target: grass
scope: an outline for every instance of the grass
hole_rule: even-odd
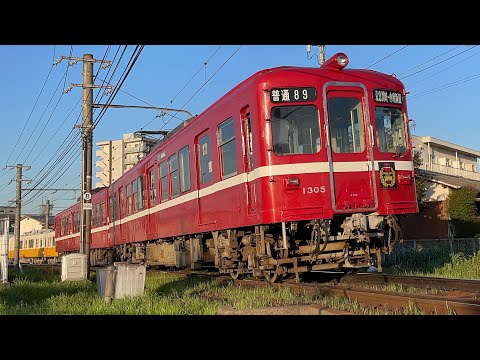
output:
[[[61,282],[59,269],[47,267],[43,269],[24,267],[22,272],[10,268],[9,273],[12,285],[8,287],[0,287],[0,315],[216,315],[219,306],[227,305],[237,309],[243,309],[290,305],[320,304],[324,306],[358,314],[375,315],[403,314],[414,315],[421,313],[413,304],[401,312],[396,312],[386,309],[369,309],[344,297],[326,297],[306,293],[298,294],[284,288],[278,289],[272,287],[254,288],[243,288],[235,286],[231,283],[221,283],[207,279],[187,278],[166,274],[158,274],[146,277],[144,294],[140,296],[128,297],[124,299],[115,299],[108,305],[97,294],[96,283],[89,281]],[[461,254],[451,255],[425,249],[421,251],[404,252],[396,255],[393,266],[385,268],[385,272],[406,275],[418,275],[439,277],[480,279],[480,252],[475,253],[472,257],[466,257]],[[377,289],[403,292],[414,291],[409,287],[396,284],[391,284]]]
[[[216,315],[219,306],[228,305],[236,309],[258,308],[275,306],[316,304],[361,314],[381,315],[394,313],[385,309],[369,310],[357,303],[341,297],[326,297],[304,293],[293,293],[289,289],[268,287],[256,288],[244,288],[235,286],[232,282],[222,283],[208,279],[186,278],[168,274],[157,274],[146,277],[144,295],[115,299],[109,305],[97,295],[96,283],[88,281],[60,282],[60,275],[40,269],[25,268],[23,274],[15,270],[10,271],[12,286],[0,288],[0,315]]]
[[[480,252],[476,252],[471,256],[465,256],[463,253],[451,254],[445,251],[423,249],[422,251],[409,250],[395,255],[392,260],[393,265],[385,269],[385,273],[404,275],[426,276],[452,278],[473,279],[480,279]]]

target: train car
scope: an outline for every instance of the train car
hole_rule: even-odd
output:
[[[289,275],[298,278],[302,273],[317,270],[352,270],[374,265],[381,271],[382,254],[389,254],[401,236],[398,217],[418,212],[405,88],[396,77],[370,70],[347,69],[348,57],[343,53],[337,53],[318,68],[284,66],[259,71],[236,86],[199,115],[185,121],[164,137],[150,153],[109,187],[93,195],[90,265],[105,265],[117,260],[156,266],[201,268],[210,265],[236,278],[249,274],[273,282]],[[79,218],[79,203],[55,216],[57,250],[62,254],[79,250],[78,226],[68,233],[63,226]]]
[[[55,245],[55,231],[50,229],[48,230],[39,230],[20,235],[19,252],[19,263],[40,264],[54,264],[59,262],[60,258]],[[14,262],[14,254],[15,236],[10,236],[9,241],[8,256],[10,264]]]

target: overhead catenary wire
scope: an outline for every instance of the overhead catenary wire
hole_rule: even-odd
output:
[[[372,67],[372,66],[376,65],[381,62],[392,56],[402,50],[409,46],[407,45],[406,45],[392,53],[377,61],[371,65],[365,68],[368,69]]]

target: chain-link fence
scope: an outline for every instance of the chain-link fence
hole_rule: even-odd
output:
[[[472,257],[480,251],[480,237],[474,238],[460,238],[425,240],[405,240],[396,244],[393,252],[389,255],[385,256],[384,263],[385,266],[393,266],[400,265],[405,266],[406,261],[412,269],[422,269],[426,263],[432,265],[448,262],[452,255],[456,255],[467,259]]]

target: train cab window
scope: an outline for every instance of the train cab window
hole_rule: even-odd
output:
[[[191,187],[190,172],[189,146],[187,145],[179,151],[179,165],[180,187],[180,191],[183,192],[190,190]]]
[[[171,194],[171,198],[177,197],[179,194],[179,184],[178,167],[177,154],[173,154],[175,155],[170,156],[169,161],[170,178]]]
[[[218,126],[218,139],[220,158],[222,173],[222,177],[224,178],[237,174],[236,148],[234,130],[234,125],[233,118],[230,118]]]
[[[271,112],[272,140],[274,153],[277,155],[302,154],[313,154],[320,151],[320,135],[318,109],[313,105],[306,105],[304,106],[286,106],[272,107]]]
[[[168,189],[168,185],[167,168],[166,161],[163,162],[159,164],[159,172],[161,188],[161,200],[163,201],[168,200],[168,193],[169,195]]]
[[[206,184],[212,180],[212,171],[213,173],[211,155],[210,140],[210,136],[207,134],[200,139],[199,142],[200,167],[201,181],[202,184]]]
[[[330,128],[330,137],[332,150],[336,153],[362,153],[365,149],[365,139],[363,121],[363,115],[362,104],[359,98],[353,98],[344,97],[340,98],[330,98],[328,101],[328,113]]]
[[[376,107],[375,111],[376,135],[379,152],[390,152],[398,154],[404,153],[406,150],[406,138],[403,113],[400,109],[387,107]]]

